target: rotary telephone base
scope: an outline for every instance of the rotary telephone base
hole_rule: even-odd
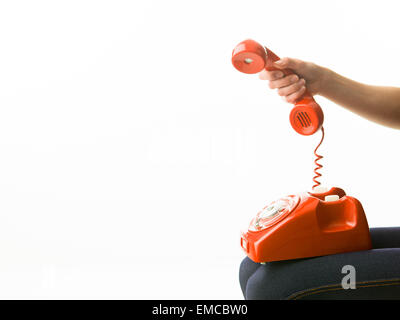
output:
[[[368,223],[362,205],[356,198],[346,195],[343,189],[334,187],[327,191],[320,188],[315,188],[312,193],[308,192],[297,195],[290,195],[273,202],[261,210],[252,220],[247,232],[242,232],[241,239],[241,246],[252,261],[260,263],[328,255],[345,252],[367,250],[372,249]]]

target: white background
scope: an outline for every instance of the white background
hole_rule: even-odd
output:
[[[244,255],[239,246],[240,231],[261,207],[281,196],[310,189],[312,184],[313,150],[320,138],[319,134],[309,137],[299,136],[290,126],[288,118],[290,107],[254,75],[241,74],[232,67],[230,60],[233,47],[245,38],[252,38],[268,46],[280,56],[290,56],[315,62],[361,82],[379,85],[399,86],[400,54],[398,1],[145,1],[1,1],[0,9],[0,298],[114,298],[131,299],[164,298],[242,299],[237,275],[239,264]],[[325,112],[326,139],[320,150],[323,156],[322,184],[341,187],[362,202],[371,226],[400,226],[399,191],[399,131],[368,122],[322,98],[316,97]]]

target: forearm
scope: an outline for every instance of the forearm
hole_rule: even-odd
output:
[[[326,68],[324,73],[324,83],[321,87],[319,94],[325,97],[339,105],[357,114],[370,120],[392,128],[400,129],[400,88],[392,87],[382,87],[363,84],[344,77]]]

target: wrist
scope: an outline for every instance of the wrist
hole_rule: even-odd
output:
[[[330,89],[332,87],[335,80],[335,73],[331,70],[327,68],[318,66],[320,69],[319,76],[320,82],[319,80],[319,85],[317,90],[317,94],[324,96],[329,95]]]

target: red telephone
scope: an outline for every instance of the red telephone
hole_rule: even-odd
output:
[[[342,189],[334,187],[329,190],[323,190],[316,179],[321,175],[316,171],[322,167],[317,161],[323,157],[316,153],[324,137],[324,131],[322,126],[324,118],[322,110],[307,90],[302,98],[296,102],[290,114],[290,122],[295,131],[303,135],[310,135],[321,129],[323,138],[313,153],[317,156],[313,192],[304,193],[299,195],[290,195],[274,202],[262,209],[251,222],[247,232],[243,232],[241,238],[241,245],[250,259],[258,263],[328,255],[338,253],[372,249],[368,223],[361,203],[356,199],[346,195]],[[232,54],[232,62],[235,68],[242,72],[251,74],[260,72],[264,68],[269,71],[277,69],[273,66],[273,62],[279,59],[273,52],[253,40],[245,40],[236,46]],[[282,71],[287,75],[294,72],[286,69]]]
[[[273,66],[273,62],[279,60],[279,57],[272,52],[272,51],[253,40],[248,39],[239,43],[234,49],[232,55],[232,62],[235,68],[243,73],[252,74],[262,71],[264,68],[269,71],[276,70],[280,70]],[[290,122],[295,131],[303,135],[312,135],[322,127],[324,116],[321,108],[307,90],[301,99],[297,101],[289,116]],[[293,74],[293,71],[286,69],[280,71],[283,71],[285,75]]]
[[[259,263],[327,255],[353,251],[367,250],[372,249],[368,223],[361,203],[356,199],[346,195],[342,189],[334,187],[328,191],[317,193],[306,193],[298,195],[290,195],[273,202],[264,208],[252,219],[248,231],[241,234],[241,245],[250,259]]]

